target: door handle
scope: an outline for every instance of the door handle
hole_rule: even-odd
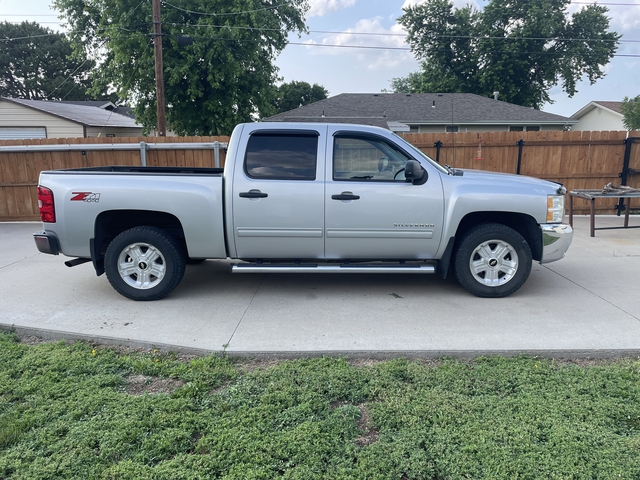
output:
[[[343,192],[340,194],[334,195],[333,194],[331,198],[334,200],[356,200],[360,199],[360,195],[355,195],[350,192]]]
[[[242,198],[264,198],[268,197],[268,193],[263,193],[259,190],[255,189],[253,189],[248,192],[242,192],[238,195]]]

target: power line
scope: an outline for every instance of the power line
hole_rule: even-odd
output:
[[[539,37],[513,37],[491,36],[457,35],[452,35],[441,34],[432,36],[436,38],[463,39],[476,40],[493,40],[516,41],[524,40],[541,41],[554,41],[599,42],[640,43],[640,40],[634,39],[617,39],[619,40],[596,38],[577,38]],[[211,24],[194,24],[163,22],[163,24],[175,27],[204,28],[213,28],[258,31],[281,31],[280,29],[274,28],[264,28],[244,26],[235,26]],[[385,33],[377,32],[363,32],[314,30],[310,30],[308,34],[319,34],[342,35],[386,37],[406,37],[406,34]],[[0,38],[0,41],[4,41],[17,40],[42,37],[61,34],[61,31],[48,34],[22,37],[6,38]],[[131,31],[126,28],[113,25],[97,29],[97,31],[105,31],[111,28],[128,31]],[[128,27],[144,26],[151,25],[151,23],[139,23]],[[85,30],[78,30],[65,33],[83,33]],[[138,7],[145,1],[143,0],[129,15],[133,14]],[[236,12],[239,14],[248,12]]]
[[[381,50],[402,51],[411,52],[411,47],[400,47],[373,45],[360,45],[338,44],[328,44],[297,42],[287,42],[287,45],[303,46],[308,47],[341,48],[377,50]],[[487,54],[496,53],[526,54],[537,55],[564,55],[564,52],[540,51],[494,51],[482,52]],[[240,39],[236,39],[213,37],[195,36],[194,39],[198,40],[209,40],[233,42],[251,42],[258,43],[258,40]],[[623,57],[640,58],[640,54],[614,54],[613,57]],[[162,36],[171,37],[176,36],[169,33],[163,33]],[[639,40],[633,40],[633,42],[640,42]],[[449,50],[441,49],[443,52]],[[152,34],[144,34],[147,35],[154,35]]]
[[[566,41],[601,42],[640,43],[640,40],[630,39],[627,40],[623,39],[615,40],[595,38],[569,38],[547,37],[507,37],[485,36],[443,35],[433,35],[433,37],[438,38],[465,39],[476,40],[506,40],[513,41],[524,40],[547,41]],[[238,29],[256,31],[280,31],[277,29],[270,29],[239,26],[211,25],[165,23],[168,25],[180,27],[213,28]],[[343,35],[351,35],[356,36],[360,35],[367,36],[392,37],[406,37],[406,34],[379,33],[373,32],[344,32],[317,30],[312,30],[308,33],[313,33]]]
[[[443,35],[433,35],[433,37],[440,38],[483,40],[508,40],[512,41],[523,40],[550,41],[614,42],[627,43],[640,43],[640,40],[631,39],[629,40],[614,40],[594,38],[569,38],[547,37],[511,37],[481,36]],[[184,24],[167,22],[164,24],[176,27],[210,28],[233,29],[255,31],[280,31],[279,29],[271,28],[263,28],[243,26],[212,25],[210,24]],[[308,34],[315,33],[340,35],[392,37],[406,37],[406,34],[383,33],[371,32],[350,32],[346,31],[340,32],[336,31],[314,30],[310,30]]]
[[[288,42],[287,45],[303,46],[308,47],[343,48],[377,50],[381,50],[404,51],[409,52],[412,50],[408,47],[373,46],[363,45],[329,44],[308,43],[300,42]],[[481,53],[486,54],[495,54],[499,53],[506,54],[552,55],[563,56],[565,52],[539,51],[514,51],[506,50],[502,51],[494,50]],[[258,43],[258,40],[248,40],[213,37],[194,37],[194,39],[233,42],[249,42]],[[615,54],[614,57],[623,57],[640,58],[640,54]],[[438,50],[444,52],[449,50],[443,49]]]
[[[262,11],[270,10],[275,9],[287,5],[288,2],[284,2],[283,4],[266,7],[258,9],[238,12],[227,12],[219,13],[201,12],[189,10],[172,4],[168,2],[164,1],[163,4],[178,10],[188,13],[197,15],[208,16],[230,16],[261,12]]]
[[[478,36],[440,35],[433,35],[433,37],[440,38],[479,40],[493,40],[516,41],[523,40],[546,41],[558,41],[567,42],[567,41],[619,43],[640,43],[640,40],[632,39],[621,39],[615,40],[611,39],[587,38],[530,37],[500,37]],[[240,29],[254,31],[281,31],[278,29],[269,29],[250,27],[226,26],[213,25],[179,24],[167,22],[163,24],[176,27],[180,26],[202,28],[215,28]],[[325,31],[309,31],[309,33],[362,36],[397,37],[407,37],[403,34],[392,34],[365,32],[347,32]],[[19,40],[44,37],[68,33],[81,33],[85,30],[78,30],[69,32],[56,32],[48,34],[20,37],[6,38],[0,38],[0,41],[6,41]],[[121,27],[109,26],[99,30],[106,30],[112,28],[132,32],[127,27]],[[64,22],[37,22],[40,24],[60,24]],[[151,25],[148,23],[129,26],[131,27],[143,25]],[[14,21],[8,23],[17,24]]]
[[[8,42],[16,40],[22,40],[40,38],[61,35],[73,34],[78,33],[86,33],[86,30],[72,30],[74,31],[62,32],[54,32],[46,34],[25,36],[21,37],[4,38],[0,38],[0,42]],[[105,27],[96,28],[95,31],[102,33],[106,32],[112,29],[129,32],[131,33],[133,31],[129,29],[140,26],[149,26],[152,24],[147,22],[145,23],[141,23],[129,25],[128,28],[123,26],[109,25]],[[146,35],[152,35],[152,33],[142,32],[134,32]]]
[[[576,2],[572,1],[571,4],[574,5],[592,5],[613,6],[640,6],[640,4],[634,3],[619,3],[597,2]]]
[[[215,13],[193,11],[177,6],[165,1],[164,4],[182,11],[189,13],[208,16],[233,15],[238,15],[248,13],[253,13],[261,11],[281,7],[279,6],[287,5],[287,2],[280,5],[276,5],[261,9],[239,12]],[[629,6],[640,7],[640,3],[603,2],[597,2],[593,1],[589,2],[577,1],[572,1],[570,5],[593,5],[595,4],[605,6]],[[58,17],[58,14],[34,14],[31,13],[27,14],[2,14],[1,17]]]
[[[353,45],[331,44],[313,44],[301,42],[289,42],[288,45],[320,47],[342,48],[365,49],[382,50],[411,51],[411,49],[407,47],[395,47],[375,46]],[[561,56],[565,54],[562,52],[546,52],[506,51],[490,51],[488,52],[481,52],[487,54],[503,53],[516,54],[556,55]],[[614,54],[613,57],[623,57],[640,58],[640,54]],[[448,50],[439,50],[444,51]]]
[[[35,22],[40,25],[43,24],[61,24],[65,22],[61,21],[43,21],[45,22],[39,21],[41,22]],[[15,25],[19,25],[24,22],[14,21],[9,21],[11,22],[7,22],[7,23]]]
[[[605,42],[609,43],[613,42],[626,43],[640,43],[640,40],[633,39],[623,40],[596,39],[582,38],[555,38],[551,37],[547,38],[521,37],[496,37],[466,36],[434,35],[434,37],[441,38],[484,40],[509,40],[513,41],[524,40],[552,41],[565,42],[569,41],[582,42]],[[58,32],[47,34],[8,38],[0,38],[0,42],[5,42],[46,37],[58,35],[62,35],[66,33],[82,33],[86,31],[78,30],[69,32]],[[194,25],[165,23],[165,25],[178,26],[201,27],[234,28],[256,31],[280,31],[277,29],[263,29],[248,27],[232,27],[212,25]],[[330,46],[340,47],[343,45],[333,44],[316,44],[293,42],[288,42],[288,44],[297,45],[307,45]],[[351,47],[370,48],[399,49],[410,50],[410,47],[380,47],[358,46]],[[123,31],[132,32],[131,30],[124,27],[118,27],[110,26],[98,30],[106,31],[113,28]],[[162,36],[173,36],[173,34],[163,32]],[[324,33],[331,33],[342,34],[346,32],[321,32]],[[136,32],[145,35],[153,35],[152,33]],[[220,39],[215,37],[200,37],[210,39]],[[361,33],[354,33],[352,35],[361,35]],[[136,26],[149,24],[136,24]]]

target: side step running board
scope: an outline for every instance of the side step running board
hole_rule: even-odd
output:
[[[244,264],[231,264],[231,273],[387,273],[410,274],[435,274],[435,265],[423,264],[413,264],[402,265],[398,264],[390,265],[348,265],[350,264],[336,265],[290,264],[267,264],[248,263]]]

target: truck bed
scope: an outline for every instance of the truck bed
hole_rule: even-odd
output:
[[[90,167],[67,169],[51,171],[45,172],[49,174],[82,173],[108,173],[133,174],[164,175],[223,175],[224,168],[188,167],[158,167],[136,166],[101,166],[99,167]]]

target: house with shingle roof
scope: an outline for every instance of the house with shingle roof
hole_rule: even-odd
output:
[[[96,107],[117,113],[135,119],[135,115],[132,108],[125,106],[116,106],[113,102],[109,101],[98,101],[94,100],[84,101],[72,101],[62,100],[61,103],[64,103],[77,105],[92,106]]]
[[[592,101],[570,117],[578,122],[572,129],[580,131],[625,131],[628,129],[624,126],[623,119],[624,117],[621,108],[622,102],[610,101]]]
[[[379,126],[397,132],[424,133],[453,132],[524,131],[561,130],[567,129],[576,124],[577,120],[473,94],[459,93],[426,93],[422,94],[375,93],[371,94],[342,94],[263,119],[263,121],[352,123]]]
[[[60,138],[134,136],[142,136],[142,126],[137,124],[134,118],[118,112],[118,108],[110,102],[70,102],[31,100],[0,97],[0,139]]]

